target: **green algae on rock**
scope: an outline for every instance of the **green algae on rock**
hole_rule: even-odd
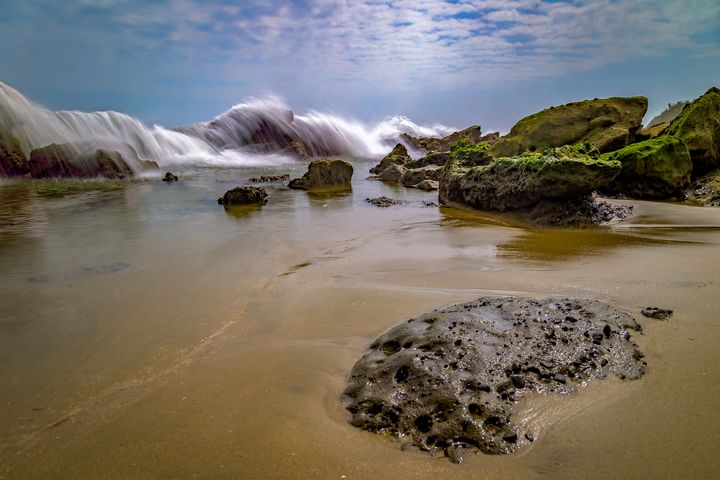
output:
[[[675,118],[663,133],[676,136],[682,140],[688,148],[693,165],[695,175],[702,174],[720,166],[720,88],[712,87],[702,96],[683,108],[682,112]]]
[[[461,140],[465,141],[472,144],[480,143],[489,139],[483,140],[481,127],[476,124],[465,129],[454,132],[444,137],[421,137],[417,138],[404,134],[402,138],[414,147],[418,149],[424,149],[427,153],[446,152],[450,151],[452,145]]]
[[[513,416],[516,400],[532,391],[571,394],[579,384],[611,376],[629,380],[641,378],[647,368],[642,354],[630,339],[630,331],[638,332],[642,330],[633,317],[599,301],[561,298],[538,299],[518,297],[482,297],[476,300],[435,310],[403,323],[377,338],[353,367],[343,394],[344,405],[352,416],[350,423],[362,429],[389,434],[424,451],[446,455],[454,462],[461,462],[465,450],[476,449],[489,454],[509,453],[532,441],[536,432],[526,431],[524,425],[515,422]]]
[[[439,195],[440,202],[446,204],[454,202],[485,210],[496,210],[503,211],[530,207],[543,200],[567,200],[586,196],[596,190],[609,184],[622,169],[619,161],[602,159],[587,145],[575,145],[548,149],[541,153],[527,153],[521,156],[500,158],[487,166],[471,167],[465,166],[458,160],[450,159],[442,169],[440,178]]]
[[[506,136],[502,137],[493,145],[492,152],[497,157],[518,155],[524,152],[542,151],[548,148],[574,144],[580,142],[587,142],[593,145],[602,153],[618,149],[632,143],[635,133],[639,130],[648,105],[647,97],[615,97],[603,99],[587,100],[549,108],[526,117],[517,122]]]
[[[491,162],[493,158],[491,151],[490,145],[486,143],[474,144],[470,143],[465,140],[460,140],[451,146],[450,155],[451,159],[459,161],[462,165],[469,166],[475,166],[484,165]]]
[[[692,164],[688,150],[684,143],[678,138],[668,135],[663,135],[659,137],[630,145],[620,150],[603,155],[603,159],[619,161],[622,165],[622,170],[606,189],[609,192],[622,194],[635,198],[665,198],[681,195],[683,190],[689,185],[692,168]]]
[[[291,180],[288,186],[293,189],[316,190],[330,190],[349,189],[351,186],[351,181],[353,173],[353,168],[351,164],[346,161],[335,159],[329,160],[318,160],[310,162],[308,166],[308,171],[300,178]]]

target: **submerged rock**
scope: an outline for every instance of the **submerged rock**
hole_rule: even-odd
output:
[[[373,198],[366,198],[365,201],[375,206],[383,208],[400,205],[410,205],[424,207],[435,207],[439,206],[435,203],[430,201],[410,201],[394,199],[384,196]]]
[[[683,191],[689,184],[693,166],[687,148],[683,142],[677,138],[669,135],[663,135],[652,139],[630,145],[620,150],[606,154],[602,157],[609,160],[618,160],[622,165],[621,171],[605,190],[610,192],[622,194],[635,198],[665,198],[682,195]]]
[[[525,212],[525,218],[530,222],[537,225],[549,226],[580,227],[590,225],[601,225],[623,220],[632,216],[633,210],[632,206],[612,203],[590,196],[563,201],[544,200]]]
[[[267,192],[262,188],[256,187],[240,186],[226,192],[223,196],[218,199],[218,204],[227,206],[232,205],[264,205],[267,201]]]
[[[621,170],[621,165],[618,161],[601,159],[587,146],[566,146],[547,150],[542,153],[528,153],[521,156],[500,158],[486,166],[470,167],[452,157],[441,171],[439,197],[441,203],[461,203],[478,209],[503,211],[531,207],[543,200],[569,200],[585,197],[599,188],[607,186]]]
[[[283,174],[281,175],[263,175],[259,177],[254,177],[249,179],[250,182],[257,183],[265,183],[282,182],[286,182],[290,180],[290,174]]]
[[[542,151],[549,148],[585,142],[589,143],[603,153],[622,148],[633,142],[635,133],[639,130],[648,105],[647,97],[613,97],[604,99],[587,100],[549,108],[524,118],[515,124],[507,135],[499,139],[493,146],[492,150],[495,157],[513,156],[526,152]]]
[[[293,189],[316,190],[325,190],[348,189],[351,187],[351,181],[353,173],[353,168],[351,164],[345,161],[335,159],[333,160],[322,160],[312,161],[308,166],[308,171],[299,179],[295,179],[290,182],[288,186]]]
[[[76,177],[93,177],[100,176],[115,179],[121,179],[133,175],[132,171],[123,157],[119,152],[95,148],[89,144],[77,143],[53,144],[32,151],[29,160],[30,173],[33,178]]]
[[[532,441],[534,433],[525,431],[523,425],[514,422],[513,411],[516,400],[530,391],[572,393],[579,384],[612,375],[622,379],[638,379],[645,373],[646,364],[628,332],[642,330],[632,317],[602,302],[561,298],[539,299],[515,297],[483,297],[474,301],[438,309],[397,326],[374,341],[353,368],[343,395],[344,404],[352,416],[350,424],[366,430],[387,433],[410,442],[420,450],[444,454],[456,462],[463,456],[456,449],[476,449],[489,454],[509,453]]]
[[[712,87],[703,95],[682,109],[680,113],[662,133],[676,136],[682,140],[688,148],[693,165],[695,176],[720,167],[720,88]]]
[[[176,182],[180,179],[177,176],[170,172],[166,172],[165,176],[163,177],[162,181],[170,183]]]

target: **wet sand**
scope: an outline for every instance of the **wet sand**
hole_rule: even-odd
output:
[[[272,188],[269,204],[261,210],[229,215],[211,202],[230,185],[257,172],[188,172],[188,180],[178,185],[136,184],[119,191],[50,200],[34,196],[28,228],[14,226],[0,244],[2,343],[2,394],[0,469],[3,478],[393,478],[713,478],[720,466],[720,350],[720,269],[720,210],[635,201],[635,219],[612,227],[579,230],[533,229],[503,224],[502,220],[456,210],[412,207],[377,208],[364,203],[363,197],[384,195],[411,200],[434,198],[432,194],[389,187],[362,179],[363,166],[356,166],[353,195],[324,197]],[[606,301],[634,315],[646,331],[635,339],[646,356],[648,373],[637,381],[608,380],[592,384],[572,396],[537,395],[521,401],[520,416],[536,433],[533,445],[509,456],[468,455],[461,466],[416,452],[403,452],[392,439],[351,428],[339,400],[349,370],[373,338],[397,324],[437,306],[469,300],[485,294],[560,295]],[[676,311],[670,322],[647,319],[638,314],[644,306],[659,306]]]

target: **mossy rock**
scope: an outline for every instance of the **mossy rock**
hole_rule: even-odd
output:
[[[351,181],[353,173],[353,168],[351,164],[346,161],[335,159],[323,160],[312,161],[308,166],[308,172],[305,173],[302,178],[292,180],[288,186],[293,189],[316,190],[338,190],[351,188]]]
[[[683,108],[682,112],[674,119],[664,133],[676,136],[682,140],[688,148],[693,165],[695,175],[707,172],[720,166],[720,89],[712,87],[705,94]]]
[[[458,161],[460,165],[467,166],[474,166],[485,165],[489,163],[493,160],[490,145],[486,143],[476,144],[469,143],[465,140],[460,140],[451,146],[450,159]]]
[[[689,185],[692,168],[692,164],[688,150],[684,143],[676,137],[668,135],[663,135],[659,137],[630,145],[620,150],[603,155],[603,159],[619,161],[622,165],[622,169],[620,173],[606,189],[612,193],[618,193],[637,198],[664,198],[681,195],[683,190]]]
[[[514,125],[509,134],[499,139],[492,147],[494,157],[513,156],[528,152],[540,152],[549,148],[575,144],[579,142],[587,142],[593,145],[602,153],[620,149],[633,142],[635,133],[639,130],[648,105],[647,97],[614,97],[603,99],[587,100],[549,108],[524,118]]]
[[[452,145],[461,140],[465,141],[472,144],[480,143],[491,139],[494,141],[495,137],[483,138],[481,127],[477,125],[474,125],[462,130],[454,132],[444,137],[422,137],[416,138],[406,134],[401,135],[404,140],[417,149],[423,149],[428,153],[445,152],[449,152]]]
[[[266,203],[268,195],[263,188],[246,186],[242,187],[239,186],[226,192],[222,197],[218,198],[218,203],[225,206],[240,205],[262,205]]]
[[[542,153],[527,153],[521,156],[500,158],[488,165],[470,168],[462,165],[459,160],[450,159],[441,172],[439,194],[439,198],[442,203],[461,203],[478,209],[503,211],[530,207],[543,200],[567,200],[586,196],[592,192],[608,185],[622,169],[619,161],[602,159],[586,144],[548,149]]]
[[[404,165],[412,160],[406,148],[403,144],[397,143],[390,153],[381,160],[378,165],[370,169],[370,173],[378,175],[392,165]]]
[[[33,178],[78,177],[95,177],[100,176],[113,179],[121,179],[133,175],[132,171],[122,156],[119,152],[93,148],[92,145],[81,143],[53,144],[32,151],[29,160],[30,173]]]
[[[9,177],[26,175],[30,170],[27,158],[21,147],[19,139],[12,135],[4,133],[0,133],[0,176],[5,176]]]

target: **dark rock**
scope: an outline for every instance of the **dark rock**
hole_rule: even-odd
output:
[[[686,192],[687,200],[698,205],[716,207],[720,206],[720,169],[697,178]]]
[[[416,160],[413,160],[403,165],[406,167],[412,169],[425,167],[429,165],[443,166],[450,157],[450,152],[434,152],[436,153],[431,153],[423,157]]]
[[[573,200],[561,201],[543,200],[529,210],[524,210],[523,215],[528,221],[536,225],[553,226],[572,226],[601,225],[623,220],[632,216],[633,206],[612,203],[589,196]]]
[[[417,184],[412,186],[414,188],[427,191],[434,191],[439,189],[439,181],[427,179],[422,181]]]
[[[474,125],[463,130],[454,132],[447,136],[438,138],[434,137],[422,137],[413,139],[413,147],[425,149],[428,153],[441,152],[450,152],[451,146],[459,141],[463,140],[471,144],[476,144],[483,141],[482,131],[480,126]]]
[[[430,165],[428,166],[416,169],[406,169],[400,177],[399,182],[406,186],[414,186],[425,180],[431,180],[438,181],[441,167]]]
[[[170,172],[166,172],[165,176],[163,177],[162,181],[172,183],[172,182],[176,182],[180,179],[177,176]]]
[[[709,89],[706,93],[682,109],[680,113],[662,133],[673,135],[681,139],[687,147],[693,164],[693,175],[697,176],[720,167],[720,88],[714,87]]]
[[[352,165],[345,160],[320,160],[312,161],[308,166],[308,172],[305,173],[302,178],[292,180],[288,186],[293,189],[316,190],[338,190],[350,188],[353,171]]]
[[[619,335],[613,335],[603,340],[601,346],[594,343],[592,335],[609,326],[617,331],[640,330],[640,326],[629,315],[601,302],[560,298],[543,300],[513,297],[482,297],[475,301],[442,308],[403,323],[376,339],[353,368],[343,395],[344,404],[351,414],[351,424],[370,431],[383,432],[408,439],[419,449],[435,453],[444,451],[451,459],[457,455],[456,446],[475,448],[486,453],[509,453],[534,439],[522,426],[513,422],[513,410],[516,400],[528,391],[572,393],[578,384],[612,375],[625,379],[637,379],[645,373],[645,365],[636,345]]]
[[[400,179],[407,169],[403,165],[395,164],[391,164],[378,175],[378,179],[385,181],[392,181],[396,182],[400,180]]]
[[[108,178],[121,179],[134,174],[119,152],[102,149],[95,149],[91,144],[71,144],[52,144],[32,151],[29,160],[30,174],[34,178],[71,177],[91,177],[102,176]]]
[[[603,159],[619,161],[622,165],[621,173],[604,189],[611,193],[624,195],[635,198],[665,198],[682,195],[683,190],[688,187],[693,167],[687,147],[679,138],[668,135],[663,135],[656,138],[633,144],[619,150],[604,155]]]
[[[439,206],[435,203],[430,201],[409,201],[393,199],[388,197],[382,196],[375,198],[366,198],[365,201],[375,206],[380,207],[387,207],[399,205],[408,205],[424,207],[435,207]]]
[[[642,309],[641,313],[646,317],[662,320],[667,320],[671,318],[673,314],[673,311],[668,309],[664,309],[657,307],[646,307]]]
[[[461,203],[478,209],[503,211],[534,206],[542,200],[566,200],[585,197],[598,188],[607,186],[621,170],[621,165],[618,161],[603,160],[591,149],[583,145],[571,147],[567,146],[547,150],[542,153],[531,153],[516,157],[501,158],[485,166],[468,167],[452,157],[441,171],[439,197],[441,203]]]
[[[495,157],[515,156],[525,152],[543,151],[549,148],[586,142],[594,146],[602,153],[622,148],[633,142],[635,133],[639,130],[648,105],[647,97],[632,97],[628,98],[614,97],[611,98],[581,101],[547,109],[524,118],[514,125],[510,132],[495,143],[492,148]]]
[[[27,158],[21,147],[20,142],[18,138],[8,134],[0,134],[0,177],[4,176],[9,177],[27,175],[30,171]]]
[[[223,196],[218,199],[218,204],[227,206],[232,205],[264,205],[267,201],[267,193],[263,188],[239,186],[226,192]]]
[[[280,175],[271,175],[267,176],[263,175],[259,177],[254,177],[249,179],[250,182],[255,183],[265,183],[282,182],[286,182],[290,180],[289,174],[284,174]]]

